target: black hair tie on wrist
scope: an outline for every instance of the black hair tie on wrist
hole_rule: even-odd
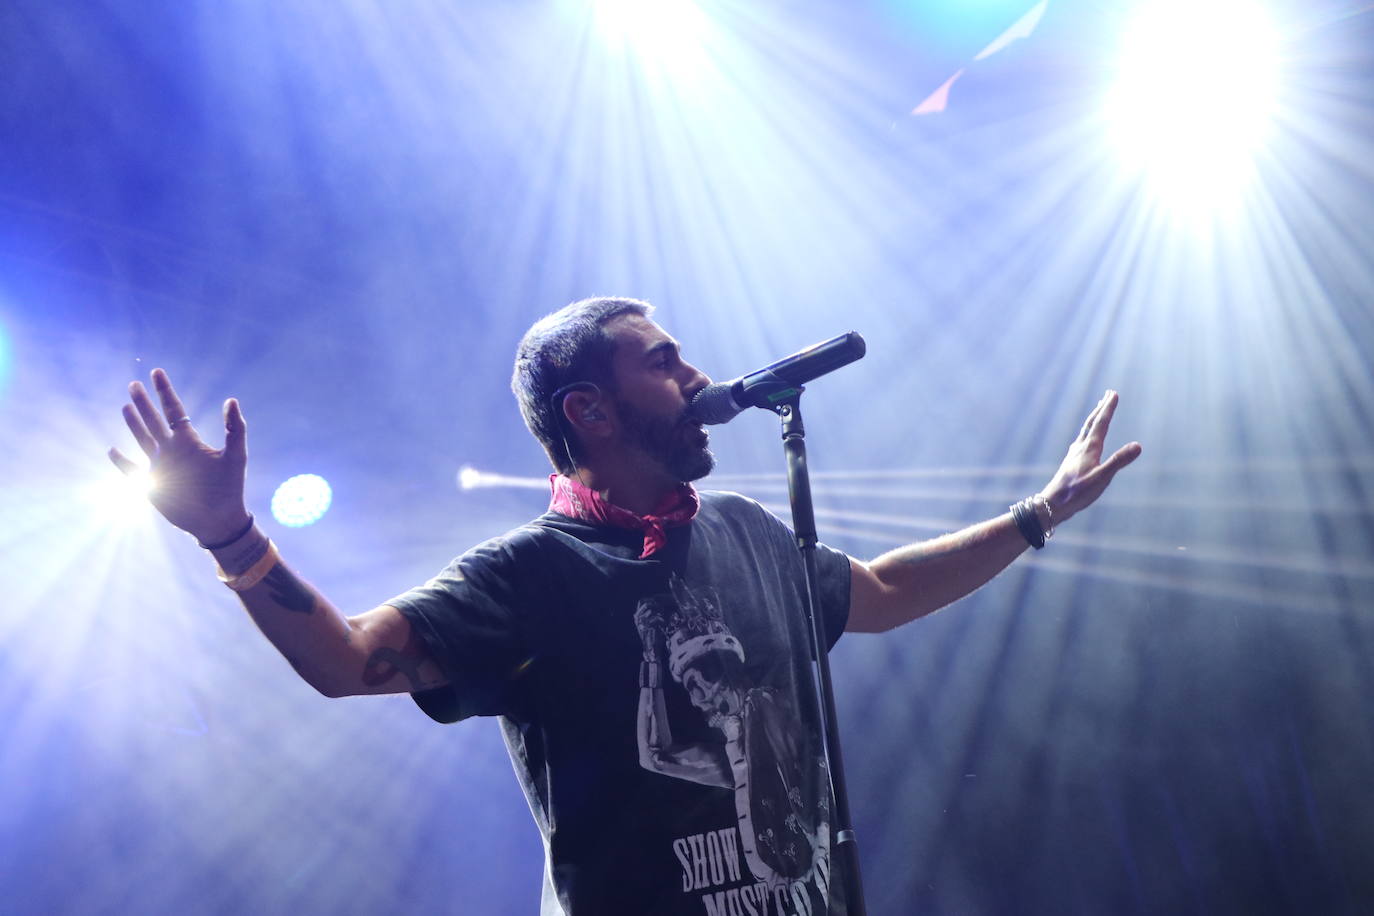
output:
[[[255,523],[255,518],[250,511],[248,518],[248,524],[229,539],[220,543],[212,544],[206,544],[197,540],[198,545],[202,548],[208,550],[216,550],[228,547],[246,535],[253,527]]]

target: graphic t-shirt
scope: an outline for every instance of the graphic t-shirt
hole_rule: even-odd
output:
[[[607,914],[841,914],[842,880],[831,872],[831,816],[804,604],[805,575],[793,533],[759,504],[736,494],[703,491],[701,511],[690,524],[669,530],[666,546],[642,560],[643,532],[591,525],[552,512],[464,554],[428,583],[390,601],[410,620],[450,679],[445,688],[414,694],[420,708],[442,723],[477,715],[500,715],[507,748],[547,847],[542,916],[603,916]],[[848,615],[849,563],[844,553],[820,547],[818,608],[830,646],[842,632]]]

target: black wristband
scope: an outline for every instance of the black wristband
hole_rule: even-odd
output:
[[[212,544],[201,543],[197,538],[197,542],[200,547],[207,550],[215,550],[222,549],[231,545],[242,538],[251,531],[255,523],[255,519],[251,511],[248,515],[248,524],[242,529],[227,540],[220,543]]]
[[[1031,546],[1037,549],[1042,549],[1045,545],[1046,540],[1044,530],[1034,509],[1032,498],[1027,499],[1013,504],[1010,508],[1013,520],[1021,534]]]

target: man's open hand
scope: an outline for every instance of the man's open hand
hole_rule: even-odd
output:
[[[1101,460],[1110,423],[1118,402],[1118,393],[1109,389],[1089,415],[1052,480],[1041,492],[1052,507],[1054,524],[1058,525],[1097,500],[1117,472],[1135,460],[1141,453],[1141,443],[1133,442],[1121,447],[1105,461]]]
[[[222,542],[247,526],[249,517],[243,499],[246,462],[246,424],[236,399],[224,402],[225,448],[213,449],[199,438],[164,369],[154,369],[150,377],[161,402],[161,411],[154,405],[143,385],[136,381],[129,385],[131,404],[124,405],[122,412],[127,425],[150,462],[153,484],[149,500],[170,523],[196,537],[202,543]],[[127,475],[138,472],[138,466],[114,447],[107,452],[112,462]]]

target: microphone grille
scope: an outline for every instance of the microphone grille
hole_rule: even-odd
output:
[[[701,390],[693,397],[689,409],[691,414],[702,423],[708,425],[725,423],[742,411],[731,396],[731,383],[714,383]]]

